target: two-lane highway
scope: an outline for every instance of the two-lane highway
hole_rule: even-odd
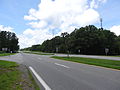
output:
[[[0,58],[1,59],[10,60],[14,61],[27,65],[34,74],[39,81],[42,86],[47,90],[120,90],[120,72],[119,70],[115,70],[111,69],[103,68],[100,67],[83,64],[72,62],[60,60],[53,59],[48,56],[44,56],[32,54],[19,53],[19,54],[12,56],[8,57],[4,57]]]

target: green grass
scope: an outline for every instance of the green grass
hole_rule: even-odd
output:
[[[114,57],[120,57],[119,55],[117,56],[111,56]]]
[[[32,83],[34,86],[35,90],[40,90],[40,89],[36,82],[35,81],[35,80],[32,75],[32,73],[28,70],[29,77],[32,82]]]
[[[53,55],[55,54],[47,53],[35,53],[33,54],[42,55]]]
[[[111,60],[99,59],[86,58],[78,57],[71,57],[67,58],[69,57],[64,57],[52,56],[52,58],[63,60],[75,62],[80,63],[93,65],[105,67],[110,68],[116,69],[120,70],[120,61]]]
[[[32,54],[43,55],[55,55],[53,53],[49,53],[37,52],[23,52],[26,53]]]
[[[0,56],[5,56],[14,55],[16,53],[0,53]]]
[[[17,83],[19,82],[20,74],[21,74],[20,71],[19,72],[17,68],[18,66],[19,65],[14,62],[0,60],[0,90],[22,90],[21,86],[18,84]]]
[[[120,57],[120,55],[98,55],[96,56],[100,56],[111,57]]]

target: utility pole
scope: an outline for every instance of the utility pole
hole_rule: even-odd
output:
[[[53,41],[52,45],[53,49],[52,52],[55,53],[56,51],[56,46],[54,49],[55,43],[54,38]],[[54,28],[52,31],[53,39],[54,37]]]
[[[103,21],[101,17],[100,19],[100,22],[101,30],[103,30],[103,24],[102,26]]]

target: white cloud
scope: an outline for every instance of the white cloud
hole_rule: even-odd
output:
[[[30,22],[27,24],[31,26],[32,30],[30,29],[24,31],[23,34],[23,35],[26,39],[27,37],[26,42],[22,42],[25,43],[31,40],[31,43],[27,43],[28,45],[27,46],[31,45],[37,43],[35,42],[39,43],[45,40],[50,37],[51,37],[51,33],[49,33],[53,30],[60,29],[56,31],[56,35],[60,34],[62,32],[69,32],[69,33],[73,31],[74,29],[74,28],[96,23],[97,22],[98,22],[100,16],[98,12],[94,9],[97,8],[98,8],[100,3],[103,3],[107,0],[90,0],[92,1],[86,0],[52,0],[41,0],[41,2],[38,6],[38,8],[37,10],[32,8],[29,10],[28,15],[25,15],[24,18],[25,20],[29,20]],[[38,33],[43,34],[42,36],[39,36]],[[27,35],[29,35],[33,36],[32,38],[28,38],[29,37],[31,37]],[[40,42],[36,42],[39,40],[41,40]],[[34,34],[35,36],[31,35]],[[47,35],[46,33],[47,31]]]
[[[110,31],[115,33],[117,36],[120,35],[120,25],[116,26],[112,26],[110,29]]]
[[[76,16],[75,21],[79,26],[82,26],[91,24],[96,23],[99,19],[99,13],[97,12],[93,9],[87,9],[89,10],[85,10],[83,14],[81,15]]]
[[[43,21],[38,21],[40,22],[30,22],[29,25],[31,25],[32,28],[41,28],[39,29],[44,28],[47,26],[47,22]]]
[[[12,27],[8,26],[0,25],[0,31],[5,31],[14,32]]]
[[[102,3],[104,3],[108,0],[92,0],[90,3],[90,8],[98,8],[98,6]]]
[[[34,9],[30,9],[29,12],[29,16],[24,16],[24,19],[27,20],[37,20],[36,16],[35,18],[36,10]]]
[[[33,45],[42,43],[43,41],[47,39],[51,39],[52,37],[52,35],[48,33],[48,30],[42,30],[44,31],[40,30],[36,30],[28,29],[24,31],[23,34],[19,35],[18,36],[19,40],[20,48],[28,47]]]

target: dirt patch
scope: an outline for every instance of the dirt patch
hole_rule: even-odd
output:
[[[21,73],[21,78],[19,82],[15,84],[19,84],[22,88],[22,90],[36,90],[36,87],[34,83],[33,84],[33,80],[31,80],[31,76],[29,71],[27,67],[24,65],[19,65],[18,69]],[[37,90],[39,90],[38,87]]]

